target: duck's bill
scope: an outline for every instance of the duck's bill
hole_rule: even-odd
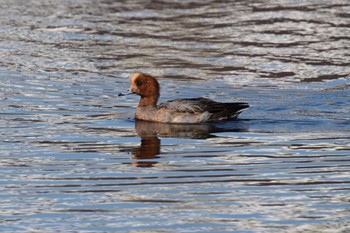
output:
[[[135,93],[130,91],[129,89],[126,93],[120,93],[119,92],[118,97],[123,96],[135,94]]]

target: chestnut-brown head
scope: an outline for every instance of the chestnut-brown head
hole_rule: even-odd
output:
[[[158,81],[152,76],[147,74],[139,73],[134,73],[131,78],[131,82],[130,91],[141,96],[141,100],[140,101],[139,106],[143,106],[156,105],[159,98],[159,92],[160,90]]]

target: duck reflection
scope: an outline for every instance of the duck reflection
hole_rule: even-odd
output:
[[[157,163],[156,161],[149,161],[156,159],[160,153],[161,149],[161,141],[158,137],[184,138],[199,139],[204,139],[214,137],[216,136],[212,133],[225,132],[243,132],[248,130],[242,122],[238,121],[232,122],[233,121],[228,122],[200,124],[175,124],[152,122],[145,121],[139,120],[135,120],[135,128],[136,132],[141,139],[141,144],[139,147],[132,149],[132,159],[136,160],[133,164],[133,166],[140,167],[151,167]],[[146,160],[148,161],[141,161]]]
[[[160,140],[157,136],[145,135],[141,137],[141,143],[140,147],[134,148],[132,151],[132,159],[134,159],[138,161],[132,163],[134,166],[139,167],[151,167],[157,162],[151,161],[139,161],[142,160],[148,160],[157,158],[157,155],[160,154]]]

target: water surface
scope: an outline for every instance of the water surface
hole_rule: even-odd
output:
[[[92,1],[88,0],[68,1],[0,1],[0,185],[0,229],[5,232],[274,232],[346,232],[350,230],[350,163],[349,66],[350,4],[346,1],[231,1]],[[221,101],[249,102],[251,108],[242,113],[237,121],[210,124],[178,125],[138,122],[133,119],[133,113],[138,101],[136,96],[118,97],[118,93],[128,90],[130,74],[138,71],[151,73],[161,81],[161,100],[202,96]]]

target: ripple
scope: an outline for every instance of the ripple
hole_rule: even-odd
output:
[[[11,232],[91,231],[96,232],[233,232],[312,232],[316,231],[345,232],[349,230],[349,177],[350,171],[349,142],[349,64],[348,43],[350,6],[347,1],[315,2],[278,1],[273,3],[260,2],[180,1],[136,1],[130,2],[106,1],[59,1],[47,3],[43,1],[29,1],[25,3],[15,0],[2,4],[0,23],[0,148],[0,184],[1,230]],[[137,71],[151,73],[158,77],[162,87],[162,100],[203,96],[221,101],[247,101],[252,107],[241,115],[239,120],[214,124],[174,125],[134,121],[133,116],[139,97],[118,97],[118,93],[128,90],[130,74]]]

